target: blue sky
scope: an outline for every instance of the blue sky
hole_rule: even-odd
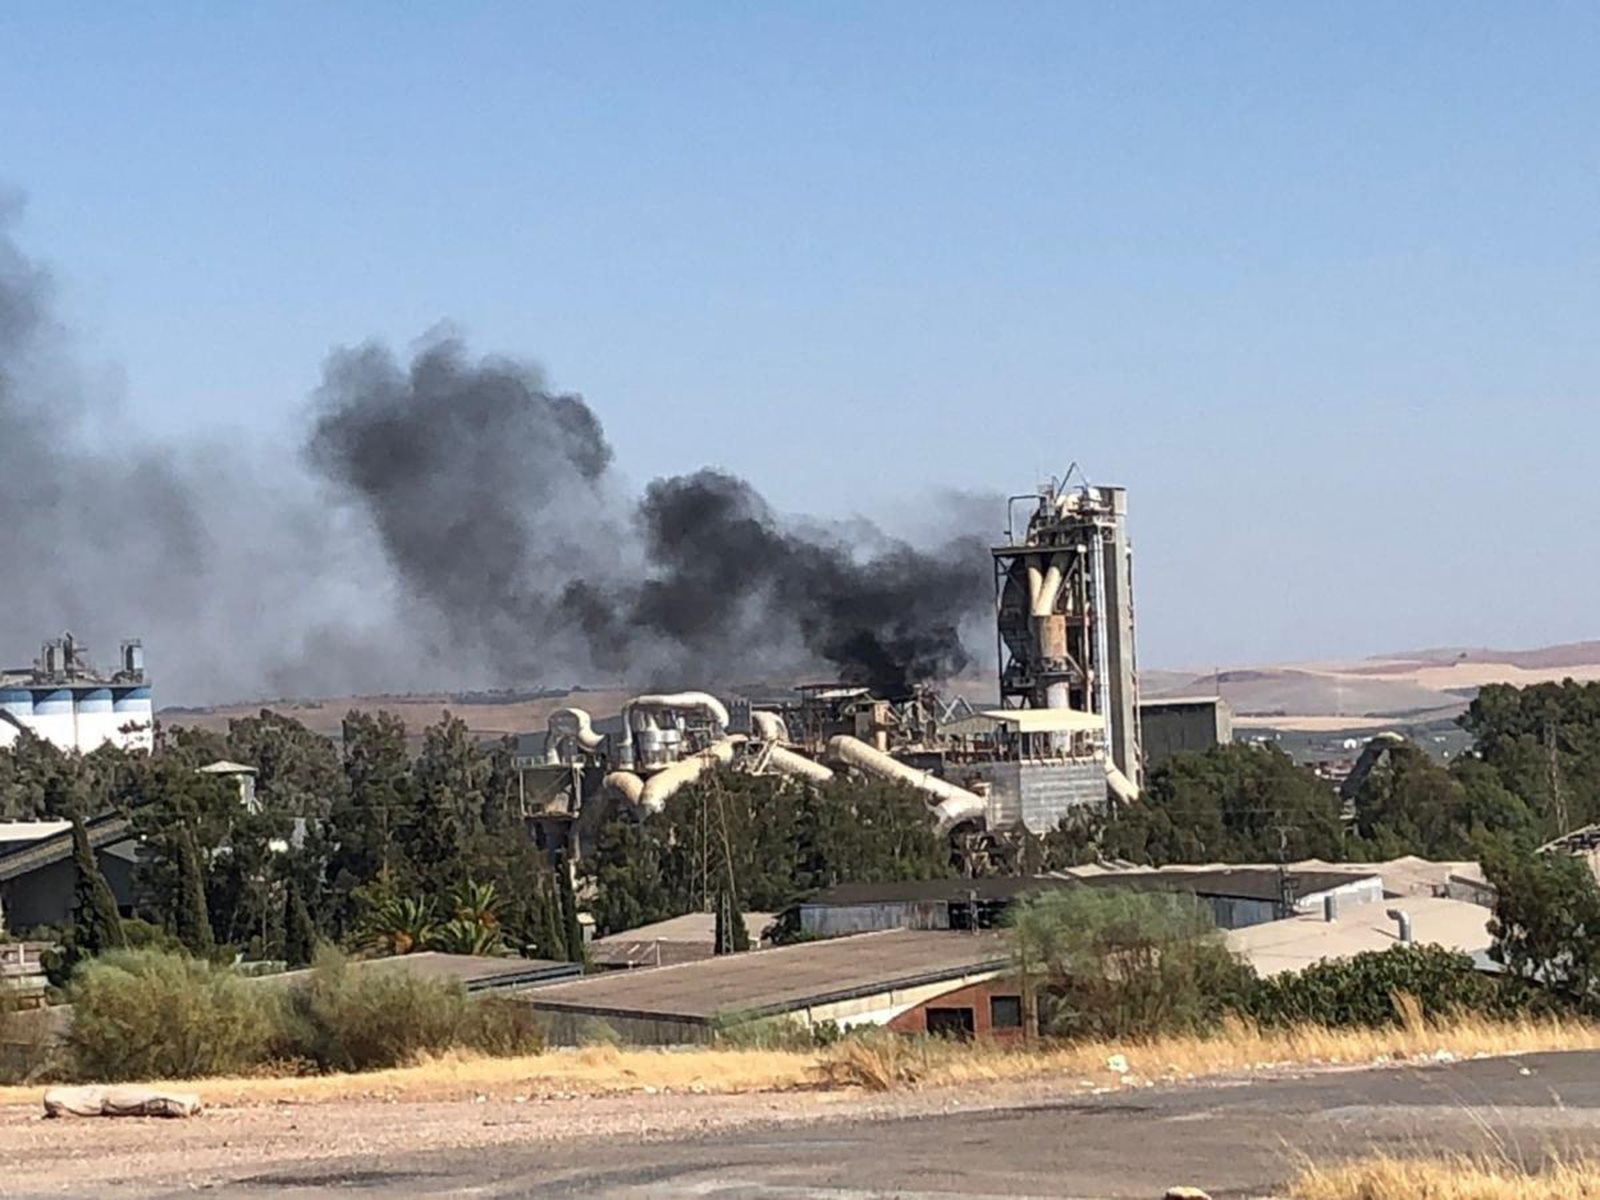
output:
[[[401,346],[446,319],[480,349],[530,356],[597,407],[631,479],[715,464],[748,475],[784,510],[905,517],[935,487],[1017,491],[1073,462],[1130,488],[1144,661],[1195,666],[1446,644],[1526,644],[1597,636],[1594,447],[1600,427],[1600,7],[1573,4],[465,4],[15,5],[0,7],[0,183],[28,197],[18,239],[58,272],[62,309],[89,361],[114,367],[126,410],[156,438],[232,432],[289,438],[329,348],[376,337]]]

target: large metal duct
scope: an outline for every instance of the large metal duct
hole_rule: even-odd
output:
[[[785,775],[817,783],[828,783],[834,778],[834,772],[826,766],[774,742],[770,742],[763,745],[759,752],[765,765]]]
[[[736,744],[731,740],[725,739],[715,743],[705,751],[664,767],[643,783],[638,802],[639,806],[648,812],[659,812],[670,797],[683,787],[720,766],[732,763]]]
[[[629,804],[637,808],[644,786],[644,780],[634,772],[623,770],[609,772],[602,781],[603,787],[619,796]]]
[[[972,792],[939,778],[929,772],[916,769],[856,738],[846,735],[838,735],[829,740],[827,747],[828,757],[870,774],[904,783],[934,800],[933,809],[938,818],[939,831],[944,832],[964,821],[983,818],[987,813],[987,800]]]
[[[730,719],[727,709],[718,699],[708,693],[695,691],[635,696],[623,708],[624,727],[631,731],[642,727],[634,722],[636,714],[649,723],[646,727],[655,727],[654,713],[662,711],[697,711],[703,713],[719,731],[727,729]]]
[[[574,742],[585,752],[595,752],[605,743],[605,736],[594,731],[590,715],[584,710],[573,706],[555,710],[549,715],[544,745],[544,757],[547,764],[557,764],[563,761],[561,747],[563,742]]]
[[[790,741],[789,731],[782,716],[772,712],[753,710],[750,714],[751,727],[756,738],[761,741],[784,745]]]

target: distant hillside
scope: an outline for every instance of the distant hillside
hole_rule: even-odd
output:
[[[1141,675],[1140,694],[1147,699],[1220,694],[1230,703],[1240,723],[1327,729],[1368,724],[1375,720],[1398,725],[1438,720],[1461,712],[1479,687],[1492,683],[1531,684],[1571,678],[1600,682],[1600,640],[1517,651],[1462,648],[1432,648],[1359,660],[1223,667],[1220,671],[1145,670]],[[316,731],[336,736],[346,711],[387,709],[401,716],[413,738],[448,710],[461,717],[482,738],[542,730],[551,710],[574,703],[602,718],[618,712],[630,693],[611,688],[570,692],[542,691],[377,696],[249,702],[202,709],[168,709],[159,714],[165,723],[225,729],[228,721],[270,707],[295,717]],[[993,701],[992,679],[973,676],[952,682],[947,690],[980,705]],[[774,685],[770,694],[781,694],[787,689]]]

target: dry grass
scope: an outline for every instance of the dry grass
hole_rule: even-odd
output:
[[[1141,1042],[1093,1042],[1008,1048],[990,1044],[962,1044],[887,1035],[850,1038],[818,1051],[686,1047],[672,1050],[597,1046],[510,1059],[453,1054],[409,1067],[361,1074],[204,1080],[192,1084],[212,1105],[290,1103],[364,1098],[413,1101],[601,1094],[638,1091],[736,1093],[826,1087],[876,1090],[967,1085],[1047,1078],[1087,1091],[1306,1066],[1349,1066],[1533,1052],[1600,1048],[1600,1025],[1554,1020],[1506,1022],[1465,1019],[1434,1027],[1422,1021],[1412,1009],[1404,1026],[1386,1030],[1332,1030],[1316,1027],[1264,1031],[1235,1021],[1213,1038],[1173,1037]],[[0,1088],[0,1104],[37,1103],[37,1087]]]
[[[1340,1165],[1307,1167],[1290,1185],[1291,1200],[1577,1200],[1600,1197],[1600,1162],[1589,1160],[1557,1161],[1532,1171],[1506,1159],[1458,1156],[1438,1159],[1373,1158]]]
[[[416,1101],[472,1099],[480,1095],[494,1097],[584,1095],[647,1090],[693,1092],[744,1092],[778,1090],[816,1084],[814,1054],[718,1049],[653,1050],[600,1046],[505,1059],[453,1053],[407,1067],[352,1074],[226,1078],[186,1082],[176,1086],[202,1092],[209,1105],[311,1102],[365,1098]],[[39,1090],[29,1087],[0,1087],[0,1104],[37,1103]]]
[[[952,1085],[1050,1075],[1074,1078],[1087,1088],[1174,1081],[1294,1066],[1346,1066],[1565,1050],[1600,1049],[1600,1024],[1558,1020],[1503,1022],[1468,1017],[1437,1026],[1422,1020],[1413,1005],[1406,1005],[1404,1026],[1379,1030],[1338,1030],[1312,1025],[1283,1030],[1264,1030],[1232,1020],[1216,1038],[1170,1037],[1143,1042],[1086,1042],[1012,1050],[982,1045],[966,1046],[888,1038],[848,1039],[824,1052],[822,1068],[826,1081],[881,1090],[889,1087]]]

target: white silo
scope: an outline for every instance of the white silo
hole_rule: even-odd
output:
[[[137,686],[113,689],[113,706],[114,722],[112,727],[117,743],[127,749],[152,750],[154,718],[151,690],[146,683]]]
[[[73,688],[76,720],[76,746],[82,753],[89,753],[107,742],[122,744],[118,732],[120,723],[115,710],[112,690],[107,687]]]
[[[71,750],[77,747],[76,717],[73,691],[70,687],[45,686],[30,688],[33,709],[30,726],[38,736],[64,749]]]

